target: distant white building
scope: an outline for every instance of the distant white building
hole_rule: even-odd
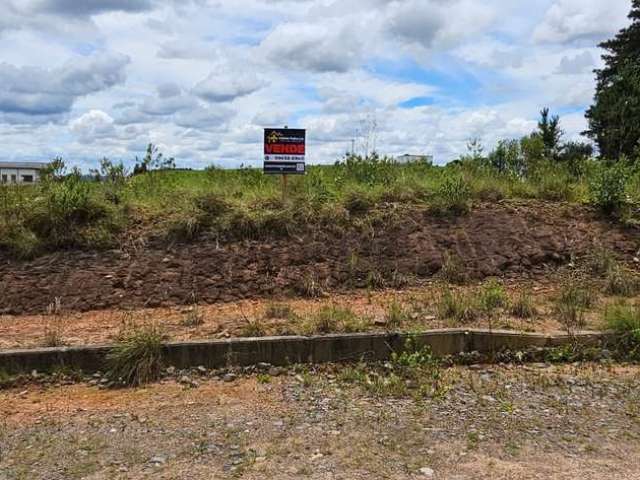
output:
[[[13,183],[34,183],[40,180],[40,171],[45,168],[48,164],[39,162],[0,162],[0,183],[4,184]]]
[[[430,164],[433,163],[433,155],[419,155],[403,154],[405,155],[397,156],[394,160],[398,163],[404,164],[409,163],[426,163]]]

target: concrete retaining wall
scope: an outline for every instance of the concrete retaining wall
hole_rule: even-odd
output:
[[[164,363],[181,369],[202,365],[208,368],[251,365],[263,362],[279,366],[297,363],[317,363],[359,360],[386,360],[393,351],[401,351],[409,335],[393,333],[364,333],[360,334],[340,334],[309,337],[295,336],[173,342],[163,345]],[[428,331],[410,335],[414,344],[428,346],[438,356],[472,352],[489,353],[507,349],[520,350],[535,347],[553,347],[575,342],[590,344],[605,340],[609,335],[605,333],[579,333],[571,337],[567,335],[551,335],[505,331],[448,329]],[[111,346],[78,346],[70,347],[0,351],[0,370],[13,374],[35,370],[43,372],[59,367],[63,367],[90,372],[105,369],[105,359]]]

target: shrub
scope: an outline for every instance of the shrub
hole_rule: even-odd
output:
[[[580,285],[575,281],[571,281],[563,287],[555,303],[555,311],[558,318],[568,334],[573,334],[576,329],[584,327],[584,315],[587,310],[593,306],[594,300],[594,294],[591,290]]]
[[[322,307],[305,322],[303,326],[304,333],[308,334],[345,332],[350,333],[366,330],[367,326],[367,322],[362,318],[355,314],[350,308],[332,305]]]
[[[123,332],[107,357],[107,362],[109,366],[109,376],[114,380],[130,386],[139,386],[153,381],[159,378],[162,369],[163,361],[162,343],[163,337],[158,327],[154,325],[149,325],[142,327],[130,326]]]
[[[25,219],[25,226],[35,234],[44,243],[51,247],[82,246],[82,227],[96,223],[105,218],[109,213],[105,205],[95,202],[91,197],[89,183],[82,180],[80,173],[76,171],[60,181],[45,182],[42,186],[43,196],[35,200],[33,209]]]
[[[468,283],[468,277],[463,260],[458,255],[449,255],[448,252],[445,256],[441,269],[438,275],[441,279],[446,281],[451,284],[462,285]]]
[[[312,274],[306,274],[302,279],[301,283],[297,288],[300,294],[308,298],[317,298],[325,296],[325,292],[316,275]]]
[[[640,281],[637,276],[628,271],[623,266],[615,265],[607,271],[605,282],[605,292],[611,295],[616,295],[629,297],[635,295],[640,289]]]
[[[33,258],[39,253],[42,247],[42,243],[35,234],[20,223],[10,223],[8,224],[0,224],[0,250],[4,249],[8,251],[14,256],[24,260]]]
[[[48,305],[44,323],[43,347],[59,347],[63,346],[65,342],[63,337],[64,333],[65,321],[60,298],[56,297],[53,302]]]
[[[407,323],[410,319],[410,313],[401,303],[394,299],[388,306],[386,311],[385,318],[386,327],[390,330],[396,330],[400,328],[403,324]]]
[[[477,303],[473,297],[460,292],[455,292],[446,287],[441,293],[437,308],[439,317],[447,319],[452,319],[458,323],[465,324],[476,320],[479,316],[479,309]]]
[[[290,305],[282,303],[270,303],[266,306],[265,313],[265,317],[271,319],[287,319],[294,313]]]
[[[537,189],[538,191],[537,196],[542,199],[552,201],[571,201],[575,198],[574,185],[572,184],[570,175],[565,171],[557,167],[547,168],[540,169],[536,177]]]
[[[624,355],[632,359],[636,360],[640,359],[640,309],[636,306],[631,306],[621,303],[622,304],[612,305],[607,307],[604,313],[604,322],[607,328],[616,332],[619,336],[619,347]]]
[[[590,179],[589,187],[590,199],[592,204],[605,214],[610,215],[619,214],[626,201],[625,193],[627,180],[629,176],[628,169],[622,160],[610,165],[603,164],[598,166]]]
[[[511,303],[510,313],[514,316],[518,318],[524,319],[528,319],[534,317],[537,313],[537,312],[530,294],[526,291],[522,291],[515,300]]]
[[[257,318],[244,317],[245,323],[242,327],[240,333],[240,337],[249,337],[253,338],[262,337],[266,335],[267,331],[265,326],[261,320]]]
[[[589,271],[592,275],[601,276],[605,276],[612,270],[618,267],[615,257],[611,251],[604,247],[598,246],[590,252],[586,259],[586,264]]]
[[[368,192],[364,190],[351,190],[345,195],[343,203],[344,208],[352,215],[361,215],[366,213],[373,207],[373,203]]]
[[[190,327],[196,327],[201,325],[205,322],[203,316],[200,311],[197,301],[197,297],[195,293],[191,293],[191,304],[188,308],[186,312],[185,318],[181,322],[183,326]]]
[[[496,280],[491,280],[484,284],[480,293],[480,304],[485,312],[491,312],[498,308],[505,307],[507,303],[507,298],[503,285]]]
[[[447,175],[437,189],[435,196],[432,202],[431,209],[433,213],[444,215],[450,214],[455,215],[460,215],[468,212],[470,207],[471,191],[469,186],[462,176],[456,175]]]

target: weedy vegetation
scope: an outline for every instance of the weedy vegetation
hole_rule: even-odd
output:
[[[59,347],[64,346],[64,331],[66,321],[62,306],[60,297],[55,297],[54,301],[48,305],[46,314],[43,318],[44,329],[43,336],[43,346],[48,347]]]
[[[160,376],[163,365],[162,343],[164,337],[159,327],[154,324],[140,326],[129,324],[124,327],[111,351],[107,356],[107,362],[109,366],[109,375],[112,380],[128,386],[139,386],[157,380]]]
[[[77,170],[69,170],[61,158],[54,159],[42,176],[42,182],[30,186],[0,185],[0,248],[20,258],[31,258],[47,252],[64,249],[112,249],[127,243],[126,239],[136,235],[173,242],[190,242],[202,237],[212,238],[221,243],[247,239],[281,238],[312,231],[344,232],[349,229],[372,232],[399,219],[399,208],[421,210],[427,214],[449,217],[464,215],[477,203],[507,199],[540,199],[592,205],[603,214],[627,224],[635,224],[640,200],[640,163],[630,157],[608,162],[595,158],[590,145],[562,141],[557,119],[544,110],[536,131],[522,138],[503,140],[486,156],[477,142],[470,142],[468,153],[445,166],[437,166],[424,162],[401,164],[375,153],[365,156],[349,154],[330,165],[309,166],[307,175],[291,179],[286,199],[282,197],[278,179],[251,168],[223,169],[212,166],[203,171],[176,171],[174,160],[163,156],[154,145],[149,145],[145,157],[136,160],[136,168],[130,173],[123,165],[104,158],[90,181]],[[452,283],[464,283],[467,279],[463,268],[453,256],[446,258],[440,275]],[[309,296],[322,296],[322,286],[309,277],[303,288]],[[372,271],[368,282],[370,288],[379,288],[386,279]]]
[[[373,396],[382,397],[400,397],[411,396],[417,399],[424,398],[442,398],[447,392],[449,388],[446,372],[442,367],[439,359],[433,355],[428,347],[417,345],[414,339],[409,336],[402,351],[393,353],[389,361],[382,364],[367,364],[363,362],[345,367],[341,371],[339,378],[344,383],[356,385]]]
[[[606,307],[604,314],[604,323],[607,328],[615,332],[619,338],[617,348],[623,352],[625,357],[634,360],[640,360],[640,308],[636,305],[631,305],[624,303],[619,303]]]
[[[559,321],[565,330],[570,336],[585,326],[585,314],[595,303],[596,299],[596,295],[594,291],[576,279],[570,279],[562,288],[555,302],[554,310]]]
[[[472,294],[454,290],[447,286],[442,287],[437,305],[438,317],[445,319],[449,319],[460,325],[464,325],[472,322],[481,316],[480,306],[476,297]]]
[[[533,299],[531,295],[527,290],[522,290],[511,303],[509,311],[514,317],[522,319],[531,319],[537,314],[537,310],[534,303]]]
[[[333,333],[350,333],[366,331],[370,323],[367,319],[356,314],[350,308],[332,304],[321,307],[318,311],[302,321],[300,333],[307,335]]]

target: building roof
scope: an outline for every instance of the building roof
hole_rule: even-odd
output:
[[[44,168],[49,164],[42,162],[0,162],[0,168],[11,169],[32,169],[39,170]]]

